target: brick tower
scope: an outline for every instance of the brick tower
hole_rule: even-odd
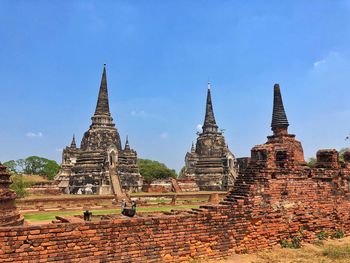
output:
[[[198,185],[200,190],[227,190],[233,186],[234,180],[237,174],[237,164],[235,156],[232,154],[227,145],[224,138],[223,133],[218,130],[218,126],[215,119],[212,102],[210,84],[209,82],[208,84],[206,105],[206,109],[204,121],[202,128],[202,133],[198,134],[196,146],[192,145],[191,151],[186,154],[185,161],[185,170],[183,176],[185,178],[190,178],[195,180]]]

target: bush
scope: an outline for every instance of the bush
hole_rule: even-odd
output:
[[[291,248],[295,248],[293,249],[299,248],[301,247],[302,237],[300,236],[296,236],[292,238],[291,244]]]
[[[25,180],[23,175],[12,175],[11,177],[12,183],[10,187],[10,188],[16,192],[18,198],[22,198],[28,195],[26,188],[30,187],[31,185],[31,183]]]
[[[289,248],[290,246],[289,242],[287,241],[289,240],[284,239],[280,241],[280,244],[282,248]]]
[[[299,233],[295,236],[289,239],[291,240],[289,242],[287,239],[281,240],[280,244],[282,248],[291,248],[296,249],[301,247],[301,244],[304,238],[304,235],[302,227],[299,231]]]
[[[339,239],[344,237],[345,235],[343,231],[342,230],[338,230],[332,234],[331,237],[331,238],[335,239]]]
[[[324,240],[328,238],[329,236],[329,234],[327,232],[323,231],[322,231],[316,235],[319,240]]]

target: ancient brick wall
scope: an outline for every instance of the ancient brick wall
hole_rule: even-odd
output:
[[[310,169],[306,167],[298,167],[293,170],[259,168],[255,167],[246,170],[237,180],[235,187],[219,206],[204,206],[200,209],[178,214],[139,218],[94,222],[79,224],[56,224],[32,227],[0,228],[0,262],[34,260],[49,261],[47,260],[93,262],[140,262],[183,261],[198,258],[221,258],[236,252],[249,252],[266,248],[279,244],[281,240],[302,234],[305,240],[313,239],[318,232],[323,231],[334,232],[341,229],[345,232],[350,233],[349,200],[348,169]]]
[[[211,256],[212,257],[221,257],[228,254],[228,248],[233,246],[227,234],[222,236],[222,227],[228,224],[226,216],[217,214],[212,213],[165,216],[154,218],[139,218],[109,221],[103,221],[96,223],[47,225],[39,227],[3,228],[0,232],[0,262],[23,262],[27,260],[58,261],[107,262],[156,262],[170,260],[180,261],[185,259]]]

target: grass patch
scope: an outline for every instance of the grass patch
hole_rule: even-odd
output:
[[[346,260],[344,259],[350,260],[350,245],[343,246],[339,246],[329,245],[324,248],[323,255],[324,256],[332,260],[338,261],[341,260]]]
[[[83,214],[83,210],[78,210],[80,211],[62,211],[44,212],[32,213],[24,214],[24,218],[29,221],[32,222],[44,221],[49,220],[55,220],[55,216],[68,216],[81,215]],[[200,206],[196,205],[184,205],[180,206],[173,206],[151,207],[141,207],[137,208],[137,212],[168,212],[174,209],[180,209],[178,210],[185,209],[197,208]],[[110,209],[106,210],[92,210],[93,215],[119,214],[121,213],[120,209]]]

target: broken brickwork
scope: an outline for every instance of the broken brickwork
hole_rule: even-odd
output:
[[[11,180],[10,179],[10,175],[7,171],[7,167],[0,163],[0,227],[5,226],[17,226],[23,224],[23,217],[19,213],[16,208],[15,204],[16,194],[13,190],[10,189]]]

